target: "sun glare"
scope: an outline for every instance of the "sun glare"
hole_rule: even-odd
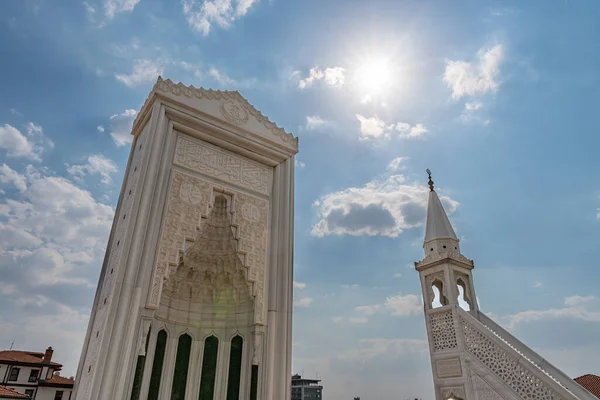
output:
[[[370,60],[359,67],[356,76],[357,81],[362,88],[370,94],[379,94],[390,84],[391,78],[390,68],[386,59],[378,59],[374,60]]]

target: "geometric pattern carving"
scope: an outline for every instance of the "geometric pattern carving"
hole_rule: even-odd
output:
[[[456,333],[454,328],[453,315],[452,310],[443,312],[430,314],[431,328],[434,351],[440,351],[457,348],[458,347]]]
[[[461,387],[447,387],[441,388],[441,393],[442,397],[444,400],[453,399],[459,399],[466,400],[465,391],[464,392],[464,387],[460,386]]]
[[[473,375],[472,380],[474,389],[476,393],[476,400],[505,400],[500,395],[485,382],[482,378],[477,375]]]
[[[167,277],[169,265],[178,264],[180,250],[184,250],[186,240],[195,239],[202,216],[207,214],[211,193],[212,184],[202,179],[174,170],[172,174],[172,178],[167,211],[164,219],[155,272],[155,277],[149,303],[154,308],[158,307],[160,285],[163,278]],[[266,262],[268,208],[268,201],[235,191],[229,190],[232,194],[232,217],[231,224],[237,228],[236,237],[238,241],[237,252],[247,270],[247,280],[254,284],[255,310],[254,323],[263,324],[264,285]]]
[[[237,252],[238,243],[234,236],[231,223],[231,214],[228,209],[227,200],[223,195],[217,195],[207,219],[203,220],[192,245],[180,254],[179,264],[165,282],[157,315],[172,322],[200,326],[206,322],[213,323],[226,321],[215,316],[226,317],[233,313],[239,319],[241,314],[252,316],[252,286],[246,279],[246,269]]]
[[[546,385],[527,369],[520,365],[519,361],[511,356],[499,346],[489,339],[467,321],[461,317],[461,322],[464,332],[467,351],[474,356],[488,368],[502,381],[516,392],[519,396],[525,400],[555,400],[562,399],[560,395]]]
[[[184,167],[196,172],[202,173],[245,188],[267,195],[269,195],[269,184],[271,180],[272,169],[250,161],[244,158],[235,155],[201,141],[189,139],[180,134],[177,141],[174,164]]]

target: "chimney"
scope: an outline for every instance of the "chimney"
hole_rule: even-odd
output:
[[[45,364],[50,364],[53,355],[53,351],[52,347],[48,347],[46,350],[43,358],[42,361]]]

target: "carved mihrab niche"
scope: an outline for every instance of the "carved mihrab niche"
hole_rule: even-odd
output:
[[[209,215],[209,205],[213,188],[212,184],[197,177],[189,175],[179,171],[173,171],[171,186],[169,196],[167,213],[163,224],[155,275],[149,305],[155,309],[158,305],[161,280],[168,278],[170,272],[177,272],[177,267],[180,263],[180,253],[185,250],[186,241],[195,240],[202,216]],[[232,196],[231,207],[233,214],[231,225],[236,227],[237,251],[236,256],[247,270],[246,275],[247,281],[252,282],[255,301],[255,323],[263,324],[264,284],[266,260],[268,208],[268,201],[234,191]],[[219,194],[215,193],[215,199]],[[173,266],[170,271],[169,265]]]

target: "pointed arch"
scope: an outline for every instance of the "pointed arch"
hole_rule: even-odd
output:
[[[148,400],[158,400],[164,360],[168,335],[164,328],[158,332],[153,363],[152,368],[148,396]]]
[[[191,348],[192,338],[188,333],[184,333],[179,336],[177,349],[175,366],[173,376],[173,380],[171,392],[171,400],[184,400],[185,396]]]
[[[219,340],[214,334],[207,337],[204,341],[204,350],[202,362],[202,370],[200,383],[199,400],[213,400],[214,397],[217,363]]]
[[[230,346],[230,352],[229,365],[227,389],[227,400],[239,400],[240,385],[243,350],[243,345],[244,341],[241,335],[238,334],[232,338]]]

